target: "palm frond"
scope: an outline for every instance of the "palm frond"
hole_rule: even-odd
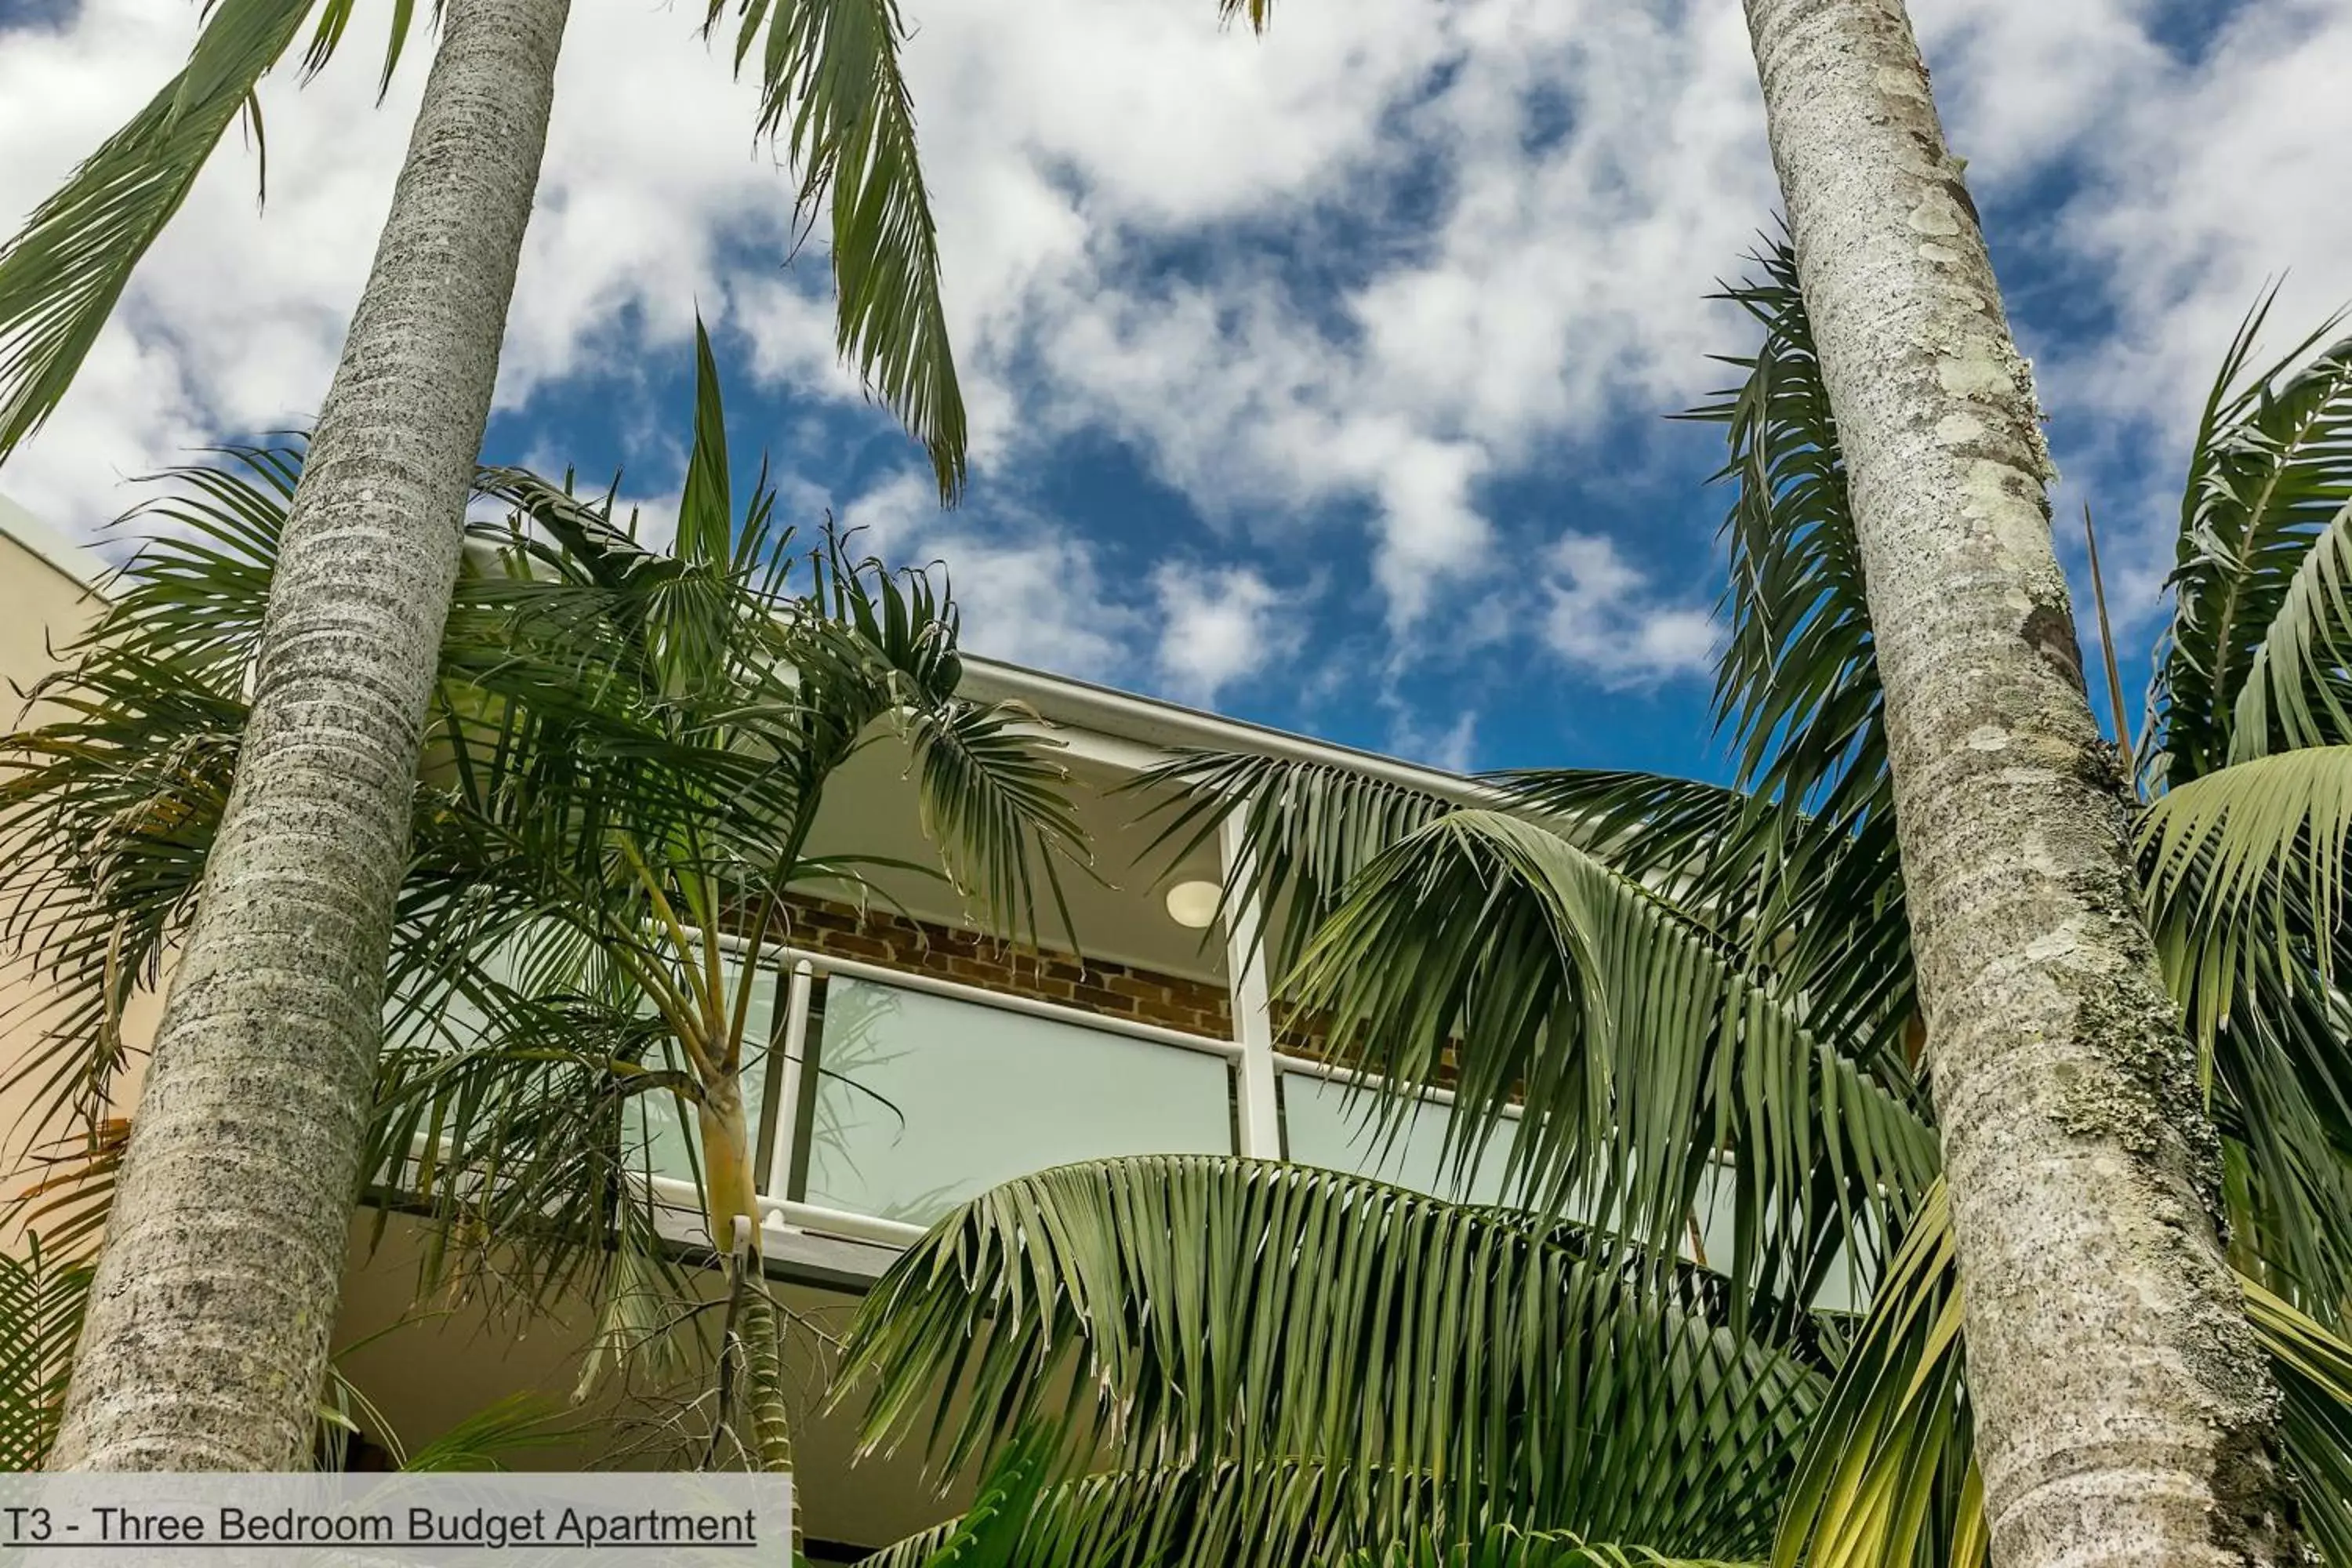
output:
[[[39,708],[37,722],[0,744],[0,934],[46,981],[7,1016],[12,1037],[26,1043],[6,1068],[6,1083],[26,1104],[25,1131],[37,1142],[106,1113],[112,1081],[128,1059],[119,1024],[134,995],[156,984],[162,957],[188,928],[212,836],[226,797],[247,710],[245,685],[268,594],[269,568],[299,458],[292,450],[237,447],[221,451],[222,467],[184,467],[157,478],[167,489],[125,518],[152,531],[132,562],[108,583],[109,605],[89,632],[61,651],[65,666],[26,693]]]
[[[1648,1549],[1592,1542],[1570,1531],[1474,1523],[1460,1532],[1423,1530],[1390,1541],[1363,1508],[1363,1497],[1381,1484],[1376,1471],[1292,1460],[1266,1460],[1256,1465],[1111,1472],[1060,1482],[1027,1499],[1028,1513],[1013,1561],[1031,1568],[1305,1568],[1328,1563],[1340,1568],[1675,1568],[1698,1560],[1671,1558]],[[969,1560],[951,1554],[961,1521],[912,1537],[865,1560],[866,1568],[940,1568]],[[983,1498],[997,1489],[984,1482]]]
[[[1076,934],[1060,880],[1062,864],[1084,867],[1087,856],[1066,788],[1068,773],[1057,760],[1063,743],[1044,734],[1036,715],[1016,701],[979,705],[956,696],[963,674],[958,607],[926,572],[891,573],[878,559],[850,560],[845,539],[828,531],[826,551],[814,558],[814,600],[829,607],[827,619],[803,627],[848,633],[854,657],[873,668],[866,708],[894,727],[909,750],[925,837],[936,847],[958,888],[977,897],[983,918],[1001,929],[1018,929],[1035,941],[1041,888],[1066,933]]]
[[[1422,1522],[1529,1520],[1702,1555],[1759,1551],[1769,1533],[1773,1498],[1811,1405],[1818,1374],[1799,1361],[1629,1281],[1621,1257],[1587,1256],[1504,1212],[1465,1208],[1352,1176],[1301,1166],[1209,1157],[1157,1157],[1067,1166],[1002,1184],[941,1221],[869,1294],[848,1337],[835,1402],[873,1382],[863,1429],[868,1448],[889,1443],[929,1410],[929,1451],[942,1474],[957,1471],[1076,1389],[1069,1416],[1082,1438],[1110,1442],[1129,1469],[1199,1469],[1230,1461],[1279,1487],[1292,1483],[1273,1459],[1370,1467],[1361,1525],[1389,1541]],[[1225,1505],[1260,1515],[1272,1499],[1235,1495]]]
[[[2139,759],[2151,785],[2180,785],[2225,766],[2233,754],[2257,755],[2270,744],[2267,735],[2239,742],[2234,735],[2241,698],[2254,675],[2257,655],[2299,578],[2304,561],[2326,537],[2336,516],[2352,498],[2352,340],[2313,353],[2339,322],[2333,318],[2276,361],[2249,373],[2256,342],[2274,298],[2273,289],[2246,317],[2212,385],[2190,460],[2175,568],[2168,583],[2177,602],[2158,660],[2149,702],[2151,726]]]
[[[1874,1074],[1906,1086],[1913,1073],[1904,1050],[1906,1027],[1917,1010],[1902,890],[1885,880],[1894,852],[1891,816],[1843,834],[1802,811],[1781,811],[1740,790],[1653,774],[1612,771],[1531,769],[1490,775],[1488,780],[1514,806],[1538,813],[1622,874],[1669,896],[1677,909],[1807,1000],[1815,1032],[1852,1040]]]
[[[1735,1218],[1735,1256],[1719,1261],[1739,1292],[1792,1308],[1813,1300],[1843,1253],[1848,1267],[1868,1271],[1937,1168],[1937,1152],[1921,1105],[1895,1093],[1810,1026],[1805,997],[1786,994],[1672,904],[1538,825],[1497,814],[1462,810],[1438,819],[1382,856],[1324,928],[1287,986],[1300,1005],[1328,1018],[1337,1058],[1397,1089],[1451,1087],[1456,1100],[1447,1153],[1467,1170],[1509,1107],[1522,1110],[1505,1178],[1533,1205],[1609,1226],[1653,1255],[1670,1256],[1701,1196],[1727,1188]],[[1391,1095],[1385,1112],[1401,1117],[1409,1102]]]
[[[1719,663],[1716,699],[1718,721],[1736,737],[1741,785],[1790,809],[1804,808],[1841,831],[1891,812],[1882,711],[1868,604],[1843,454],[1798,280],[1794,252],[1784,240],[1753,253],[1763,275],[1725,291],[1765,329],[1755,355],[1727,362],[1748,372],[1742,387],[1684,417],[1724,424],[1731,451],[1718,477],[1737,485],[1725,531],[1731,547],[1731,581],[1722,604],[1732,631]]]
[[[215,0],[184,68],[33,211],[25,227],[0,250],[0,462],[45,422],[65,394],[137,266],[181,205],[226,130],[243,113],[259,138],[257,83],[286,55],[319,0]],[[306,72],[315,73],[333,53],[352,0],[326,0],[327,11],[306,53]],[[383,75],[387,82],[413,16],[413,0],[396,4]]]
[[[1425,1539],[1391,1547],[1385,1554],[1366,1553],[1349,1568],[1734,1568],[1734,1564],[1668,1556],[1645,1546],[1595,1542],[1566,1531],[1523,1530],[1505,1526],[1494,1528],[1475,1540],[1449,1543]]]
[[[1280,973],[1306,951],[1316,931],[1342,905],[1352,881],[1390,847],[1454,808],[1455,802],[1339,765],[1276,756],[1192,751],[1145,771],[1122,788],[1131,791],[1170,791],[1143,814],[1158,829],[1146,855],[1163,855],[1171,865],[1186,861],[1216,841],[1230,816],[1238,826],[1242,851],[1222,889],[1219,921],[1254,899],[1265,915],[1247,939],[1265,949],[1270,967]]]
[[[62,1413],[74,1351],[94,1268],[94,1258],[87,1250],[53,1254],[35,1234],[22,1247],[0,1255],[0,1463],[12,1472],[32,1472],[44,1468]]]
[[[913,106],[898,59],[907,32],[895,0],[738,0],[734,60],[738,72],[757,53],[761,91],[760,134],[782,138],[802,182],[799,203],[805,213],[830,194],[838,351],[929,454],[943,503],[960,495],[966,471],[966,424],[942,303],[938,241],[917,148]],[[716,30],[728,9],[728,0],[709,0],[705,29]]]
[[[401,1468],[419,1473],[478,1473],[506,1470],[509,1456],[564,1441],[575,1435],[566,1413],[537,1394],[526,1391],[510,1394],[471,1415],[408,1455]]]
[[[2346,942],[2347,849],[2352,843],[2352,744],[2276,752],[2199,776],[2158,797],[2142,819],[2137,836],[2144,886],[2160,956],[2171,988],[2189,1011],[2193,1034],[2209,1046],[2252,976],[2266,972],[2282,991],[2307,966],[2323,990],[2329,988]]]
[[[971,1504],[957,1519],[865,1559],[877,1566],[904,1563],[915,1568],[1044,1568],[1040,1545],[1030,1539],[1043,1534],[1039,1526],[1056,1499],[1054,1482],[1059,1446],[1055,1432],[1042,1425],[1016,1434],[990,1465]]]
[[[1988,1544],[1965,1386],[1958,1267],[1941,1178],[1924,1200],[1885,1285],[1820,1414],[1773,1554],[1775,1568],[1926,1562],[1958,1567],[1985,1562]],[[2254,1280],[2240,1277],[2249,1319],[2282,1391],[2285,1470],[2305,1527],[2329,1563],[2352,1563],[2352,1343]]]
[[[2290,1482],[2300,1506],[2300,1521],[2326,1563],[2352,1564],[2352,1343],[2254,1281],[2242,1279],[2249,1318],[2270,1354],[2272,1370],[2283,1397],[2282,1431]]]
[[[915,710],[908,719],[925,837],[940,849],[959,884],[976,892],[991,923],[1021,929],[1034,942],[1041,879],[1063,932],[1078,935],[1061,886],[1059,861],[1085,864],[1084,837],[1064,788],[1068,774],[1052,757],[1059,744],[1027,733],[1027,716],[1014,708],[952,701]]]
[[[1855,1568],[1923,1562],[1959,1568],[1981,1568],[1986,1560],[1980,1479],[1974,1465],[1962,1352],[1962,1307],[1947,1202],[1940,1177],[1921,1204],[1817,1423],[1781,1521],[1772,1558],[1774,1568]]]
[[[1393,1486],[1376,1468],[1273,1458],[1249,1464],[1190,1465],[1110,1472],[1053,1481],[1025,1500],[1027,1510],[1013,1542],[1020,1568],[1310,1568],[1385,1537],[1370,1499]],[[954,1562],[961,1519],[919,1533],[864,1559],[865,1568],[926,1568]],[[1017,1438],[991,1468],[993,1477],[1021,1453]],[[983,1499],[996,1489],[983,1481]]]
[[[2303,984],[2284,992],[2258,976],[2259,990],[2216,1035],[2211,1054],[2216,1120],[2223,1134],[2224,1190],[2231,1223],[2228,1239],[2231,1260],[2242,1272],[2300,1307],[2340,1326],[2352,1310],[2352,1066],[2342,1043],[2352,1037],[2352,1014],[2340,996]]]
[[[2252,666],[2238,695],[2230,742],[2232,763],[2281,750],[2352,743],[2352,504],[2347,504],[2310,543],[2254,652]]]
[[[1874,642],[1844,462],[1790,245],[1782,238],[1752,254],[1760,274],[1724,291],[1764,329],[1755,353],[1726,362],[1748,372],[1744,384],[1684,416],[1724,426],[1729,452],[1717,478],[1736,487],[1724,531],[1732,559],[1721,611],[1731,627],[1717,667],[1716,717],[1735,745],[1738,784],[1749,800],[1696,869],[1690,901],[1710,903],[1742,923],[1750,953],[1772,960],[1814,997],[1824,1031],[1864,1032],[1891,1057],[1916,1007]]]

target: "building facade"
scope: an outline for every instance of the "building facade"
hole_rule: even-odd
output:
[[[1467,795],[1467,780],[1133,695],[966,656],[966,691],[981,700],[1018,699],[1059,743],[1094,864],[1065,880],[1069,917],[1019,944],[991,936],[943,878],[883,873],[867,906],[799,900],[783,947],[770,949],[752,1037],[773,1034],[779,1047],[748,1069],[747,1098],[758,1104],[763,1250],[805,1332],[795,1338],[808,1390],[797,1436],[807,1533],[849,1555],[942,1519],[955,1505],[923,1481],[913,1456],[850,1464],[850,1419],[819,1411],[827,1331],[929,1224],[1000,1180],[1072,1161],[1130,1154],[1205,1152],[1303,1161],[1476,1199],[1499,1197],[1508,1128],[1458,1192],[1440,1177],[1448,1105],[1433,1094],[1401,1139],[1372,1141],[1358,1100],[1303,1031],[1284,1029],[1247,926],[1257,911],[1218,908],[1236,844],[1229,832],[1188,849],[1163,840],[1167,788],[1139,788],[1139,775],[1186,750],[1267,753],[1349,768],[1445,795]],[[417,1442],[513,1392],[570,1396],[594,1336],[581,1310],[516,1318],[478,1302],[421,1301],[415,1285],[424,1229],[391,1206],[355,1222],[339,1366],[363,1401],[354,1421]],[[14,508],[0,509],[0,676],[28,689],[102,605],[102,563]],[[935,866],[910,784],[878,748],[854,760],[827,791],[810,850]],[[656,1186],[681,1248],[704,1247],[684,1125],[656,1117],[645,1130]],[[583,1421],[580,1432],[529,1459],[550,1468],[614,1460],[609,1424]],[[41,978],[19,965],[0,974],[13,1002],[37,1001]],[[8,1165],[17,1190],[39,1174],[20,1128]],[[152,997],[124,1028],[134,1049],[152,1033]],[[136,1072],[126,1077],[118,1113],[135,1115]]]

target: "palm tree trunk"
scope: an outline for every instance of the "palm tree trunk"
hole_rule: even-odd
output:
[[[2124,776],[2089,711],[2065,583],[2053,549],[2046,485],[2053,477],[2028,365],[2016,353],[1973,205],[1947,148],[1902,0],[1745,0],[1803,289],[1849,471],[1884,690],[1901,847],[1964,1289],[1969,1375],[1995,1559],[2004,1568],[2113,1563],[2229,1563],[2283,1561],[2292,1553],[2275,1457],[2274,1397],[2218,1241],[2218,1142],[2203,1110],[2193,1058],[2161,981],[2130,871]]]
[[[791,1473],[793,1451],[782,1353],[782,1321],[771,1294],[760,1247],[759,1211],[752,1178],[750,1131],[738,1078],[731,1076],[706,1084],[698,1108],[705,1160],[706,1203],[712,1237],[740,1237],[732,1259],[736,1350],[741,1359],[744,1402],[741,1434],[752,1465],[761,1472]],[[790,1525],[789,1561],[797,1563],[802,1543],[795,1500]]]
[[[782,1362],[781,1321],[755,1254],[738,1321],[745,1363],[747,1394],[745,1415],[750,1442],[746,1445],[758,1469],[773,1473],[789,1473],[793,1453],[788,1411],[784,1402],[785,1378]]]
[[[340,1286],[377,1051],[394,898],[404,869],[420,737],[520,254],[540,170],[567,0],[448,0],[439,47],[381,241],[292,503],[259,652],[253,706],[230,802],[206,869],[201,910],[173,984],[90,1300],[54,1468],[282,1470],[307,1464]]]

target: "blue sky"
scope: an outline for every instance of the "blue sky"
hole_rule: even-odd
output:
[[[609,476],[659,519],[683,459],[694,310],[713,322],[740,447],[768,450],[794,515],[838,514],[897,560],[947,563],[980,650],[1448,766],[1583,763],[1720,774],[1708,728],[1709,616],[1719,584],[1717,433],[1664,418],[1723,382],[1705,355],[1748,346],[1738,314],[1703,297],[1772,219],[1773,190],[1737,0],[1286,0],[1268,39],[1218,30],[1207,0],[902,0],[975,447],[970,499],[944,518],[929,500],[922,459],[831,362],[822,250],[781,266],[791,185],[750,139],[751,100],[693,35],[698,5],[597,0],[576,7],[488,455]],[[2281,337],[2352,297],[2352,212],[2337,198],[2352,129],[2352,10],[2333,0],[1912,0],[1956,149],[1965,155],[2024,350],[2036,363],[2062,468],[2059,543],[2080,584],[2079,505],[2098,505],[2131,690],[2143,685],[2189,425],[2229,331],[2267,278],[2284,273]],[[409,68],[380,110],[356,57],[307,89],[270,88],[271,202],[256,215],[249,160],[226,147],[53,425],[0,474],[0,489],[85,534],[137,498],[130,477],[227,433],[300,423],[316,405],[364,270],[422,72]],[[170,72],[195,26],[191,0],[0,1],[0,206],[20,215]]]

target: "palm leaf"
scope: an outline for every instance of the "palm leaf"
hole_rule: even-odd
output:
[[[562,1442],[576,1433],[564,1424],[566,1414],[539,1395],[526,1391],[511,1394],[468,1416],[407,1456],[401,1468],[415,1473],[476,1473],[505,1470],[509,1455]]]
[[[1159,824],[1146,856],[1161,854],[1171,866],[1190,860],[1215,841],[1233,818],[1244,848],[1224,881],[1217,917],[1222,921],[1253,899],[1267,915],[1246,939],[1265,949],[1270,964],[1279,973],[1303,954],[1317,931],[1342,904],[1354,879],[1393,845],[1441,816],[1459,803],[1339,765],[1260,754],[1186,751],[1140,773],[1122,788],[1161,795],[1142,819]]]
[[[2352,744],[2294,751],[2260,757],[2190,780],[2159,797],[2147,810],[2137,831],[2144,881],[2158,950],[2173,990],[2189,1009],[2193,1032],[2208,1044],[2232,1012],[2232,998],[2256,973],[2267,972],[2283,989],[2308,965],[2326,990],[2346,940],[2345,902],[2347,844],[2352,844]]]
[[[1809,1026],[1804,997],[1786,994],[1675,907],[1542,826],[1499,814],[1461,810],[1433,822],[1376,861],[1319,935],[1286,987],[1301,1005],[1328,1017],[1339,1058],[1396,1089],[1449,1086],[1456,1098],[1447,1152],[1461,1171],[1476,1159],[1507,1108],[1523,1107],[1506,1175],[1538,1205],[1607,1225],[1649,1253],[1671,1257],[1695,1206],[1727,1185],[1735,1217],[1735,1257],[1723,1262],[1743,1310],[1752,1295],[1791,1308],[1814,1298],[1843,1249],[1850,1266],[1867,1269],[1937,1166],[1934,1140],[1918,1105],[1896,1095]],[[1400,1120],[1411,1104],[1391,1095],[1385,1112]]]
[[[0,1256],[0,1463],[12,1472],[31,1472],[43,1468],[60,1418],[94,1264],[87,1251],[58,1258],[34,1235],[22,1248]]]
[[[1775,1567],[1923,1562],[1965,1565],[1984,1563],[1987,1542],[1964,1382],[1958,1259],[1940,1178],[1927,1197],[1822,1412],[1774,1551]],[[2352,1345],[2292,1303],[2242,1275],[2247,1314],[2282,1392],[2284,1469],[2305,1526],[2328,1563],[2352,1561]]]
[[[1746,811],[1724,826],[1688,896],[1741,920],[1750,952],[1773,959],[1814,997],[1824,1032],[1865,1032],[1878,1048],[1895,1047],[1916,1008],[1874,641],[1843,453],[1790,246],[1782,239],[1753,254],[1761,274],[1725,291],[1764,329],[1754,355],[1727,361],[1748,373],[1743,385],[1685,416],[1724,426],[1729,452],[1718,477],[1736,487],[1724,531],[1730,551],[1730,578],[1720,607],[1731,628],[1717,662],[1717,725],[1732,738]]]
[[[1082,1439],[1108,1443],[1130,1470],[1238,1466],[1234,1487],[1297,1485],[1279,1461],[1370,1468],[1351,1525],[1386,1542],[1423,1522],[1526,1520],[1701,1554],[1759,1550],[1769,1535],[1776,1483],[1797,1442],[1817,1375],[1789,1352],[1740,1340],[1697,1308],[1629,1283],[1622,1257],[1563,1245],[1507,1214],[1461,1207],[1383,1184],[1309,1167],[1206,1157],[1158,1157],[1068,1166],[1002,1184],[943,1220],[869,1294],[848,1337],[835,1402],[871,1379],[864,1444],[883,1447],[930,1411],[929,1448],[942,1475],[955,1472],[1076,1391],[1069,1415]],[[1228,1493],[1219,1505],[1269,1519],[1280,1497]]]
[[[2217,1032],[2211,1049],[2216,1119],[2223,1133],[2224,1192],[2230,1217],[2230,1258],[2239,1269],[2304,1309],[2340,1326],[2352,1310],[2352,1060],[2343,1045],[2352,1035],[2352,1012],[2339,993],[2323,993],[2303,979],[2284,987],[2258,973],[2253,994]]]
[[[1493,775],[1490,782],[1516,806],[1539,814],[1624,875],[1669,896],[1676,907],[1758,968],[1806,996],[1815,1032],[1853,1040],[1874,1073],[1911,1093],[1906,1027],[1917,1013],[1907,918],[1899,885],[1886,881],[1894,853],[1891,816],[1843,833],[1804,812],[1778,810],[1740,790],[1635,772],[1529,769]]]
[[[2283,1397],[2282,1431],[2290,1482],[2301,1506],[2300,1520],[2324,1562],[2338,1565],[2352,1563],[2352,1343],[2252,1280],[2242,1280],[2250,1319],[2270,1354],[2272,1370]]]
[[[1350,1568],[1732,1568],[1729,1564],[1671,1558],[1647,1547],[1594,1542],[1566,1531],[1525,1531],[1505,1526],[1490,1530],[1475,1540],[1448,1543],[1425,1539],[1395,1546],[1384,1554],[1367,1554]]]
[[[0,461],[42,425],[61,400],[140,261],[181,205],[226,128],[243,112],[259,139],[257,83],[289,50],[317,0],[212,0],[187,63],[133,118],[79,165],[63,186],[36,207],[24,228],[0,250]],[[329,11],[308,49],[307,70],[316,72],[333,52],[351,0],[328,0]],[[396,5],[384,69],[387,81],[413,15],[413,4]]]
[[[1058,1483],[1025,1500],[1029,1511],[1013,1559],[1027,1568],[1319,1568],[1324,1563],[1351,1568],[1674,1568],[1681,1562],[1644,1548],[1592,1543],[1570,1531],[1476,1526],[1460,1535],[1425,1531],[1382,1545],[1363,1543],[1381,1533],[1364,1525],[1361,1500],[1371,1478],[1367,1471],[1282,1459],[1258,1465],[1108,1473]],[[951,1554],[962,1523],[959,1521],[914,1536],[865,1560],[866,1568],[937,1568],[968,1560]],[[983,1498],[996,1489],[984,1482]]]
[[[2149,705],[2153,725],[2140,762],[2152,784],[2182,784],[2224,766],[2233,754],[2258,755],[2272,743],[2267,734],[2239,740],[2234,732],[2242,695],[2256,674],[2256,658],[2300,578],[2305,560],[2326,538],[2336,515],[2352,498],[2352,342],[2340,342],[2305,360],[2338,322],[2330,320],[2277,361],[2251,373],[2247,369],[2275,292],[2262,299],[2242,326],[2211,387],[2189,469],[2176,565],[2169,580],[2177,607],[2161,648]]]
[[[87,635],[63,650],[66,665],[26,694],[49,712],[0,746],[0,933],[47,981],[9,1015],[12,1034],[28,1045],[7,1067],[7,1087],[24,1099],[37,1139],[102,1114],[127,1056],[118,1024],[135,994],[156,983],[163,956],[187,929],[214,829],[225,803],[246,713],[245,684],[268,594],[269,565],[297,469],[288,450],[226,448],[222,468],[183,468],[158,478],[169,489],[126,517],[152,530],[131,563],[108,583],[109,608]]]
[[[1730,450],[1720,478],[1736,483],[1735,500],[1724,530],[1731,549],[1731,581],[1722,604],[1732,630],[1719,664],[1716,697],[1718,721],[1736,737],[1740,784],[1790,809],[1805,807],[1840,829],[1890,813],[1883,717],[1863,567],[1843,455],[1790,247],[1782,241],[1753,255],[1763,275],[1725,291],[1765,329],[1754,356],[1727,361],[1749,373],[1742,387],[1684,417],[1724,424]]]
[[[2352,744],[2352,504],[2347,504],[2310,543],[2255,651],[2251,668],[2238,697],[2231,736],[2231,762],[2242,762],[2282,749]]]
[[[1112,1472],[1055,1481],[1024,1499],[1027,1511],[1013,1539],[1013,1560],[1025,1568],[1307,1568],[1334,1562],[1366,1540],[1381,1539],[1366,1498],[1382,1486],[1379,1473],[1370,1468],[1271,1458],[1254,1464],[1197,1465]],[[866,1568],[928,1568],[952,1562],[964,1524],[960,1519],[912,1536],[863,1560]],[[992,1465],[992,1477],[1023,1456],[1018,1439]],[[997,1489],[984,1480],[982,1500]]]
[[[943,503],[954,500],[965,481],[966,427],[941,296],[937,237],[917,150],[913,107],[898,59],[906,31],[894,0],[737,0],[736,69],[757,53],[761,91],[760,134],[782,137],[802,181],[800,202],[805,212],[830,193],[838,351],[929,453]],[[728,0],[709,0],[705,28],[715,30],[728,9]]]
[[[1790,1494],[1773,1553],[1773,1568],[1856,1568],[1917,1562],[1982,1568],[1986,1544],[1981,1523],[1981,1484],[1973,1462],[1963,1368],[1961,1301],[1947,1202],[1940,1178],[1917,1210],[1913,1228],[1896,1255],[1819,1421]]]

